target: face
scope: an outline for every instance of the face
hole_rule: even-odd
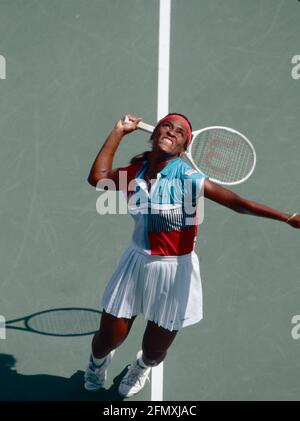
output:
[[[158,149],[164,152],[169,155],[173,156],[177,156],[181,154],[186,149],[185,147],[187,139],[187,133],[185,127],[179,122],[173,119],[171,120],[167,120],[160,124],[155,131],[153,135],[153,150]]]

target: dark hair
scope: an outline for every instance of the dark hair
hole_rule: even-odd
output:
[[[130,164],[136,164],[140,162],[142,162],[148,159],[148,158],[151,153],[151,151],[144,151],[144,152],[135,156],[130,160]]]
[[[152,151],[144,151],[144,152],[135,156],[130,160],[130,164],[135,164],[141,162],[142,162],[148,159],[151,152]],[[186,120],[192,132],[192,126],[188,118],[184,115],[179,113],[171,112],[172,113],[168,113],[164,118],[174,114],[180,116]],[[153,137],[153,135],[158,127],[159,127],[159,124],[157,124],[154,129],[150,139],[151,141]],[[187,147],[187,143],[185,146],[185,150]]]

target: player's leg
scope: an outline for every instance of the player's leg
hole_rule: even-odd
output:
[[[92,342],[92,351],[95,358],[99,359],[103,358],[116,348],[121,345],[128,335],[132,326],[135,317],[130,319],[122,318],[118,318],[108,313],[103,312],[100,323],[100,327],[94,336]]]
[[[135,317],[130,319],[122,318],[118,318],[108,313],[103,312],[99,329],[94,336],[92,342],[92,352],[90,356],[89,363],[84,376],[85,381],[84,385],[87,390],[91,391],[95,391],[100,389],[104,383],[107,377],[107,368],[111,361],[116,348],[121,345],[128,335],[132,326]]]
[[[166,356],[168,349],[174,340],[178,331],[175,330],[171,331],[162,327],[151,321],[148,321],[146,329],[144,334],[142,348],[143,352],[142,359],[145,365],[150,366],[155,366],[162,362]]]
[[[129,397],[139,392],[144,386],[152,367],[157,365],[164,360],[168,349],[176,337],[177,331],[170,331],[157,325],[157,324],[149,320],[143,338],[142,351],[139,351],[137,358],[131,365],[127,373],[122,380],[119,386],[119,394],[124,397]]]

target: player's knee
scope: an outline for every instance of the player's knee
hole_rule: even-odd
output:
[[[119,332],[99,331],[95,334],[94,338],[93,342],[94,342],[96,346],[101,346],[101,348],[111,351],[121,345],[126,338],[127,335]]]

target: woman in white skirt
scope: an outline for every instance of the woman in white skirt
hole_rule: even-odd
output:
[[[158,122],[151,137],[152,149],[133,158],[128,167],[112,169],[114,155],[123,137],[136,129],[140,118],[129,114],[129,123],[120,118],[109,135],[93,163],[88,180],[94,186],[105,185],[111,189],[124,190],[127,197],[129,211],[134,219],[135,225],[130,244],[121,257],[117,268],[105,289],[102,301],[103,311],[99,330],[95,335],[92,342],[92,351],[85,375],[85,389],[92,391],[99,390],[105,382],[107,367],[111,361],[114,351],[126,338],[137,315],[143,314],[147,321],[142,343],[142,349],[119,385],[119,394],[124,397],[132,396],[143,388],[151,368],[163,361],[178,331],[184,327],[199,322],[202,318],[202,291],[198,258],[194,251],[199,215],[198,203],[202,192],[208,198],[237,212],[283,221],[296,228],[300,228],[300,215],[281,212],[241,197],[227,189],[213,183],[203,174],[195,171],[180,159],[181,154],[185,151],[192,137],[192,128],[188,119],[179,113],[169,114]]]

